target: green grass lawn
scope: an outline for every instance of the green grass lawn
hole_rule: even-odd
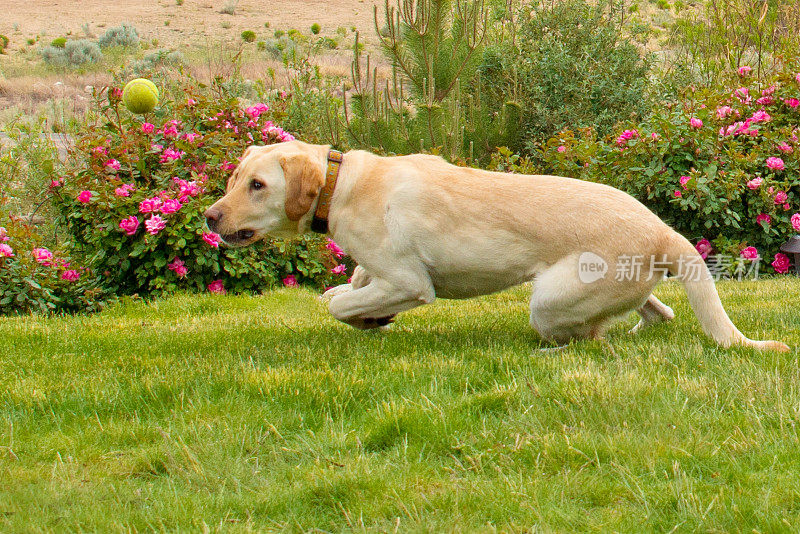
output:
[[[656,294],[676,310],[677,320],[630,337],[634,316],[610,330],[611,351],[600,342],[580,342],[561,352],[539,352],[540,340],[528,325],[526,288],[469,301],[443,301],[402,315],[390,332],[360,332],[334,321],[314,294],[303,290],[282,290],[260,297],[177,296],[160,302],[119,304],[96,316],[0,318],[0,531],[308,531],[523,531],[790,531],[800,526],[800,370],[796,348],[789,354],[718,348],[703,336],[679,285],[666,282]],[[729,315],[746,335],[800,346],[800,281],[785,276],[779,280],[718,284]]]

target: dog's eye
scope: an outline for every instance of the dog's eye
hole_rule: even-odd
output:
[[[263,183],[257,180],[253,180],[251,183],[251,189],[256,190],[260,190],[264,187]]]

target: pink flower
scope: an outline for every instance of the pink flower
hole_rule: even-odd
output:
[[[214,248],[218,248],[222,240],[220,235],[216,233],[212,232],[205,232],[202,234],[202,238],[206,243]]]
[[[766,122],[771,121],[771,117],[768,113],[763,110],[759,110],[754,113],[750,119],[751,123]]]
[[[558,147],[557,150],[560,153],[562,153],[566,151],[566,147],[562,145]]]
[[[163,152],[160,157],[160,163],[166,163],[168,162],[182,159],[185,154],[185,152],[175,150],[171,148],[166,148]]]
[[[689,176],[685,176],[685,175],[680,177],[679,181],[682,187],[683,186],[685,188],[687,183],[691,180],[691,177]]]
[[[758,252],[755,247],[749,246],[740,251],[740,256],[746,259],[753,260],[758,258]]]
[[[237,165],[226,160],[222,162],[220,166],[221,170],[226,171],[231,171],[235,169]]]
[[[104,146],[97,146],[93,148],[92,147],[91,153],[96,157],[105,156],[109,153],[108,152],[107,148]]]
[[[11,257],[16,256],[14,255],[12,247],[5,243],[0,243],[0,258],[5,257]]]
[[[332,268],[330,272],[337,275],[342,275],[346,273],[346,265],[342,264],[340,264]]]
[[[751,102],[752,98],[749,96],[749,92],[748,88],[744,87],[740,87],[734,91],[734,95],[743,103],[747,105]]]
[[[187,133],[182,136],[188,143],[193,144],[199,139],[203,136],[202,135],[197,133],[192,132],[188,132],[190,133]]]
[[[80,274],[75,270],[65,270],[61,275],[61,279],[68,281],[76,281],[80,278]]]
[[[682,192],[679,190],[675,190],[674,193],[673,192],[675,198],[681,198],[682,196]]]
[[[800,83],[800,73],[798,73],[799,74],[796,74],[795,79],[799,85]]]
[[[185,266],[185,263],[181,260],[179,258],[175,257],[172,262],[167,265],[168,269],[174,271],[179,278],[184,278],[188,272],[188,270]]]
[[[265,104],[259,103],[245,109],[245,113],[252,119],[256,119],[263,113],[269,110],[269,107]]]
[[[788,199],[788,194],[784,191],[778,191],[775,196],[774,198],[774,202],[776,205],[780,205],[786,203]]]
[[[793,214],[790,220],[793,228],[795,231],[800,232],[800,213],[796,213],[794,214]]]
[[[56,179],[51,181],[49,186],[51,189],[55,189],[64,185],[64,178],[58,178]]]
[[[207,285],[207,288],[209,292],[217,294],[221,294],[223,295],[227,293],[222,280],[219,279],[214,281]]]
[[[616,144],[621,147],[625,145],[629,140],[634,138],[639,137],[639,132],[635,129],[630,130],[624,130],[616,140]]]
[[[780,157],[770,157],[766,159],[766,164],[769,169],[774,170],[781,171],[785,169],[785,165],[783,161]]]
[[[756,177],[756,178],[749,180],[746,185],[749,189],[753,190],[758,189],[758,188],[763,182],[763,178],[761,177]]]
[[[690,125],[692,128],[699,129],[703,127],[703,121],[698,118],[694,118],[694,117],[690,119]]]
[[[790,107],[793,108],[797,108],[800,104],[800,100],[796,98],[792,97],[793,98],[784,99],[784,103]]]
[[[33,256],[38,263],[45,265],[50,265],[53,256],[52,252],[45,248],[35,248],[31,251]]]
[[[142,200],[139,204],[139,209],[140,213],[149,213],[158,211],[161,207],[163,202],[160,198],[156,197],[153,197]]]
[[[119,224],[119,228],[127,234],[125,235],[131,236],[135,234],[139,226],[140,222],[136,216],[130,216],[121,220]]]
[[[787,211],[792,208],[791,207],[789,203],[785,203],[783,206],[784,211]]]
[[[752,70],[753,69],[749,66],[740,66],[738,70],[739,76],[744,77],[748,75]]]
[[[188,98],[187,101],[187,106],[190,107],[196,105],[196,101],[192,98]]]
[[[135,187],[133,183],[125,184],[115,189],[115,195],[121,197],[126,197],[130,196],[131,191],[135,190]]]
[[[116,171],[120,170],[121,169],[121,165],[119,161],[115,159],[110,159],[105,162],[105,166]]]
[[[169,214],[177,212],[182,207],[182,203],[176,199],[171,199],[167,198],[163,203],[160,209],[163,214]]]
[[[716,111],[716,115],[717,119],[723,119],[734,113],[734,110],[729,106],[725,105],[725,106],[718,107]]]
[[[768,225],[772,223],[771,217],[769,214],[761,213],[756,218],[756,223],[759,225],[767,224]]]
[[[697,243],[695,247],[696,249],[703,259],[706,259],[712,250],[712,245],[707,239],[703,238]]]
[[[77,198],[78,201],[85,204],[90,202],[90,201],[92,197],[92,192],[87,190],[82,190],[79,194]]]
[[[298,287],[298,283],[295,276],[290,274],[291,275],[286,276],[282,281],[284,286],[287,287]]]
[[[154,143],[152,144],[151,145],[151,151],[158,152],[160,152],[162,149],[163,151],[163,146],[160,144]]]
[[[657,133],[653,132],[652,134],[651,132],[651,137],[654,141],[659,139],[659,135]]]
[[[788,272],[790,264],[790,260],[785,254],[781,253],[777,253],[772,263],[771,264],[776,272],[776,273],[783,274]]]
[[[326,247],[336,258],[340,258],[344,256],[345,252],[332,240],[328,237]]]
[[[785,142],[781,142],[777,147],[778,150],[784,153],[792,153],[793,151],[793,147],[787,143]]]
[[[145,122],[146,123],[143,123],[141,127],[141,131],[146,134],[149,134],[153,133],[155,128],[153,124]]]
[[[153,215],[144,222],[147,233],[154,235],[158,234],[162,230],[166,227],[166,221],[158,215]]]

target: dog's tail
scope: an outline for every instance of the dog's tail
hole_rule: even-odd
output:
[[[689,302],[697,317],[704,332],[721,346],[743,345],[762,350],[773,350],[787,353],[790,349],[786,344],[776,341],[762,341],[752,340],[744,336],[731,321],[723,307],[711,274],[697,250],[686,238],[673,231],[666,245],[665,250],[670,272],[682,282],[686,290]]]

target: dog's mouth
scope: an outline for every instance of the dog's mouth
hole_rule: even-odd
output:
[[[231,234],[223,234],[221,237],[225,243],[231,246],[244,246],[256,240],[256,232],[253,230],[247,229],[243,229]]]

